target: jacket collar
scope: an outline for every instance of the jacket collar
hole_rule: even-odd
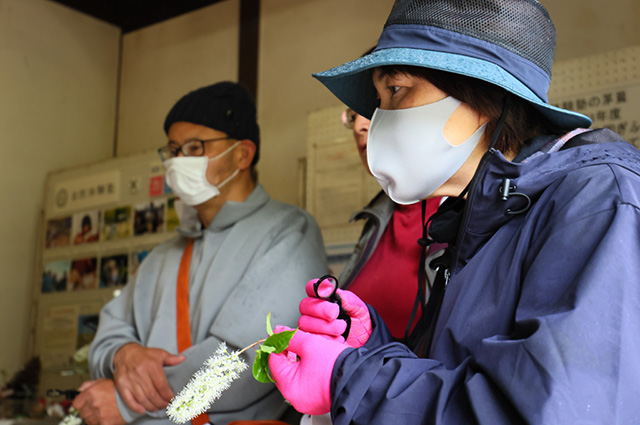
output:
[[[368,219],[372,218],[376,219],[379,225],[384,223],[385,227],[395,208],[395,203],[381,190],[369,203],[366,207],[352,214],[349,221],[351,222],[363,219]]]
[[[270,199],[270,197],[259,183],[246,199],[242,202],[229,201],[225,202],[223,206],[207,228],[196,231],[189,231],[179,228],[177,229],[180,234],[192,238],[201,237],[206,232],[220,232],[249,216],[264,206]]]
[[[456,268],[463,266],[487,240],[509,221],[526,215],[528,210],[525,195],[534,203],[545,189],[558,179],[579,168],[590,165],[613,163],[638,170],[637,150],[615,133],[611,132],[611,143],[590,144],[559,151],[552,154],[538,154],[520,163],[507,161],[502,153],[493,149],[488,152],[485,166],[478,170],[477,181],[467,200],[466,214],[460,230],[462,234],[458,239],[458,252]],[[504,191],[505,178],[509,181],[510,190]],[[517,211],[525,209],[520,214],[509,214],[509,210]],[[506,200],[503,195],[507,193]]]

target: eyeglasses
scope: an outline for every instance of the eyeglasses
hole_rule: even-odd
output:
[[[357,114],[356,112],[349,108],[347,108],[342,114],[342,122],[345,127],[349,129],[353,129],[354,127],[355,121]]]
[[[180,153],[186,157],[190,157],[203,156],[205,152],[204,145],[205,142],[209,142],[233,139],[230,137],[222,137],[218,138],[208,139],[203,140],[197,139],[192,139],[178,147],[173,147],[169,145],[165,145],[157,150],[162,162],[175,157]]]

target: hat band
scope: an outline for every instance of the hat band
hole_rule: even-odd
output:
[[[428,50],[467,56],[486,61],[501,67],[524,84],[544,102],[548,103],[547,94],[550,82],[550,76],[541,68],[530,61],[498,45],[463,34],[434,27],[423,25],[393,24],[384,28],[375,51],[390,48],[408,48],[420,50]]]

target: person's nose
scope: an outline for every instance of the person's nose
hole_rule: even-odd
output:
[[[370,121],[363,116],[357,115],[354,122],[354,134],[359,142],[361,144],[366,145],[367,141],[367,134],[369,129]]]

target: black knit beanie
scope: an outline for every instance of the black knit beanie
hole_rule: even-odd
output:
[[[252,162],[253,166],[259,161],[260,141],[259,127],[256,120],[256,110],[255,103],[251,95],[241,84],[225,81],[197,89],[185,95],[175,104],[166,117],[164,124],[164,130],[166,134],[173,123],[183,121],[201,125],[226,133],[229,137],[240,140],[249,139],[256,145],[256,152]]]

